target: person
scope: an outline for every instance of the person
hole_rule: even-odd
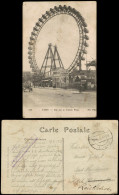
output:
[[[82,83],[80,83],[79,86],[79,91],[81,94],[82,90]]]

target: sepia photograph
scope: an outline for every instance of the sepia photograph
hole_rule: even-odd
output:
[[[23,112],[23,118],[66,118],[75,117],[79,118],[84,117],[97,117],[97,81],[96,74],[97,76],[96,45],[96,1],[54,1],[46,1],[42,2],[23,2],[23,63],[22,70]]]

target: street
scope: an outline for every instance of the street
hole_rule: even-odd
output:
[[[31,92],[23,92],[23,106],[27,108],[31,108],[31,109],[35,107],[38,108],[60,108],[94,108],[95,110],[96,106],[96,93],[95,91],[91,92],[81,92],[81,93],[77,90],[70,89],[52,88],[33,88],[33,91]]]

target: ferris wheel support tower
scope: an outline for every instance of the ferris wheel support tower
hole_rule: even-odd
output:
[[[57,48],[56,44],[54,47],[54,51],[52,50],[52,46],[51,42],[48,46],[48,51],[47,49],[46,55],[44,59],[43,63],[41,67],[41,74],[42,72],[43,76],[47,77],[45,76],[51,76],[53,70],[57,69],[58,68],[64,68],[63,64],[60,57],[59,53],[57,49]]]

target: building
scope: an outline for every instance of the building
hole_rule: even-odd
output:
[[[83,70],[77,71],[79,70],[75,70],[71,72],[69,76],[69,87],[72,88],[79,88],[79,85],[82,85],[84,89],[95,89],[96,87],[96,70]]]
[[[56,69],[52,71],[52,86],[58,88],[56,87],[63,88],[68,87],[69,83],[69,75],[67,70],[63,68],[56,68]]]
[[[52,78],[50,77],[44,78],[46,77],[42,78],[41,82],[40,82],[39,86],[44,87],[52,87]]]
[[[97,63],[96,65],[96,60],[94,60],[89,62],[86,64],[86,68],[88,71],[91,67],[95,67],[96,69]]]

